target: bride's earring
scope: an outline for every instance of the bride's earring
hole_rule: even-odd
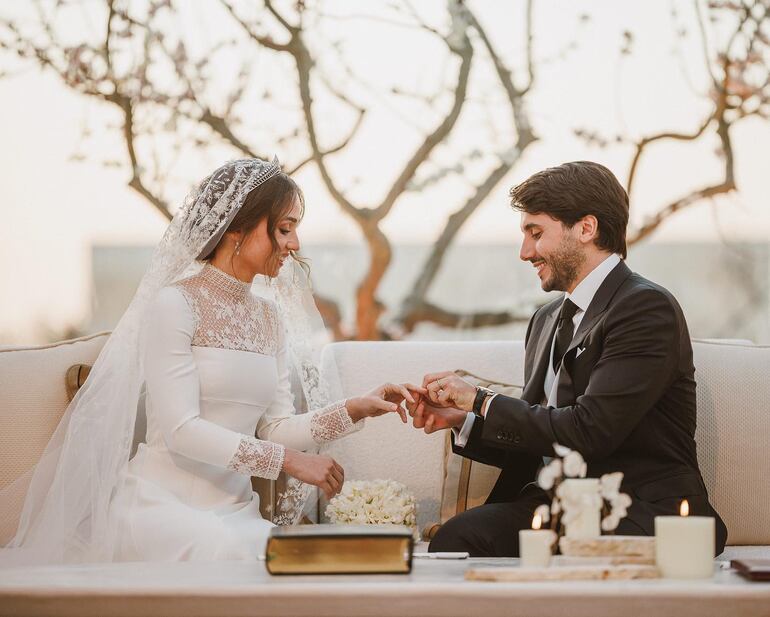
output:
[[[240,241],[237,241],[235,247],[235,255],[239,255],[240,251]]]

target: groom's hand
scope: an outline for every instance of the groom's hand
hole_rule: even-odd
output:
[[[451,407],[438,407],[431,404],[426,394],[420,394],[414,393],[414,398],[418,401],[414,404],[407,404],[407,408],[413,419],[413,426],[419,429],[423,429],[426,434],[429,434],[439,430],[450,428],[459,428],[464,422],[467,416],[467,412]]]
[[[426,375],[423,380],[423,387],[427,390],[430,403],[436,407],[452,407],[467,412],[472,411],[477,389],[450,370]]]

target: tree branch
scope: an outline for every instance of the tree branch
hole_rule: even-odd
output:
[[[466,313],[447,310],[431,303],[423,301],[413,307],[402,322],[403,327],[406,332],[412,332],[418,323],[427,322],[448,328],[465,328],[470,329],[475,328],[504,325],[514,323],[527,323],[531,317],[531,313],[503,311],[497,312],[486,311]]]
[[[515,126],[518,130],[517,143],[509,152],[503,153],[500,157],[500,164],[490,172],[485,180],[476,189],[474,193],[461,208],[449,217],[439,237],[433,245],[431,252],[413,286],[412,290],[403,303],[397,321],[404,322],[411,318],[417,308],[425,304],[428,292],[445,258],[447,250],[464,224],[519,159],[523,150],[536,140],[523,108],[522,95],[513,84],[510,71],[505,67],[485,31],[472,13],[466,9],[470,23],[477,31],[493,61],[498,77],[508,97]],[[530,77],[530,87],[535,78]]]
[[[297,27],[290,24],[274,7],[271,0],[264,0],[265,5],[268,10],[279,22],[283,27],[293,35],[299,33],[300,29]]]
[[[487,34],[474,14],[468,8],[466,10],[473,26],[479,34],[493,62],[496,72],[511,105],[513,120],[519,134],[517,147],[521,150],[535,139],[529,121],[523,109],[522,98],[531,88],[535,80],[534,72],[531,62],[531,0],[527,4],[528,20],[527,34],[528,40],[529,83],[523,91],[519,91],[513,82],[511,73],[503,63]]]
[[[118,106],[123,111],[124,117],[124,121],[123,132],[127,150],[131,164],[132,177],[128,184],[135,190],[151,203],[170,221],[173,216],[166,202],[159,197],[153,194],[143,183],[134,144],[133,113],[133,108],[130,99],[117,92],[106,97],[111,102]]]
[[[684,197],[671,203],[659,211],[647,222],[640,228],[631,232],[627,237],[627,245],[632,245],[649,236],[659,228],[661,224],[671,216],[703,199],[708,199],[720,194],[726,194],[736,189],[734,174],[734,156],[729,131],[730,125],[724,118],[724,110],[718,121],[717,132],[721,141],[725,165],[724,178],[721,183],[693,191]]]
[[[111,58],[110,41],[112,33],[112,23],[115,13],[114,0],[108,0],[108,14],[106,32],[104,44],[105,58],[109,72],[112,73],[112,65]]]
[[[510,169],[511,163],[503,161],[487,178],[484,183],[477,187],[475,192],[460,209],[451,215],[447,221],[439,237],[433,244],[430,254],[413,286],[411,291],[403,303],[397,321],[404,323],[417,311],[419,307],[424,305],[427,294],[446,256],[446,252],[457,234],[471,215],[507,173]]]
[[[374,218],[381,220],[389,213],[398,198],[404,192],[420,165],[425,162],[434,148],[446,138],[456,123],[465,101],[473,54],[473,48],[464,31],[463,33],[463,46],[457,49],[450,47],[461,59],[461,63],[456,84],[454,90],[454,98],[452,106],[442,122],[432,133],[428,135],[408,161],[383,200],[373,213]]]
[[[211,128],[215,132],[247,156],[251,158],[259,158],[263,160],[270,160],[271,157],[255,153],[249,146],[241,141],[234,135],[225,119],[212,113],[208,106],[202,109],[200,120]]]
[[[239,16],[232,5],[226,0],[220,0],[222,4],[243,29],[251,38],[262,46],[279,52],[288,51],[288,45],[275,42],[270,36],[262,35],[258,34],[246,21]],[[276,14],[270,5],[268,8],[275,14]]]
[[[357,133],[362,123],[366,111],[365,109],[361,109],[355,124],[346,138],[336,146],[321,153],[322,157],[338,152],[347,147]],[[291,169],[286,172],[290,176],[306,165],[314,161],[314,155],[311,155],[303,160]]]
[[[713,197],[719,194],[727,193],[735,189],[735,183],[723,182],[722,183],[694,191],[684,197],[673,202],[656,213],[651,220],[638,229],[631,232],[627,237],[627,244],[630,246],[648,237],[660,227],[660,225],[672,215],[704,199]]]
[[[711,79],[712,84],[716,89],[719,86],[718,81],[713,71],[709,49],[706,27],[703,17],[700,5],[700,0],[693,0],[695,7],[697,20],[700,33],[705,65]]]
[[[643,138],[635,144],[636,148],[634,156],[630,168],[626,188],[628,194],[631,194],[636,173],[639,162],[644,151],[649,145],[658,141],[669,139],[683,141],[690,141],[695,140],[701,136],[714,119],[715,111],[706,118],[706,119],[695,132],[690,134],[670,132],[665,132]]]
[[[313,159],[318,168],[324,183],[332,196],[341,208],[355,219],[370,218],[367,211],[358,208],[338,189],[327,168],[324,159],[324,153],[319,145],[313,113],[313,98],[311,93],[310,78],[313,62],[308,50],[301,38],[297,35],[290,46],[290,52],[294,58],[298,70],[300,98],[302,103],[302,109]]]
[[[533,62],[533,48],[532,11],[533,5],[532,0],[528,0],[527,3],[526,13],[527,29],[527,39],[526,52],[529,82],[520,92],[521,95],[527,94],[534,84],[535,78]]]

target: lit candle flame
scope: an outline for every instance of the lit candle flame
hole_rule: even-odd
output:
[[[539,514],[535,514],[532,523],[532,529],[534,530],[538,530],[541,528],[542,520],[541,516]]]
[[[686,499],[682,501],[680,508],[680,516],[685,517],[689,516],[689,504],[687,500]]]

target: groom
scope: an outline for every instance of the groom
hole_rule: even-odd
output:
[[[537,311],[530,321],[525,340],[525,384],[521,398],[513,398],[476,388],[450,372],[427,375],[423,381],[428,393],[409,409],[415,426],[429,432],[443,428],[452,428],[454,453],[501,468],[501,474],[486,503],[456,516],[441,527],[429,546],[431,551],[468,551],[473,556],[518,556],[518,530],[530,527],[535,508],[551,500],[534,482],[544,457],[554,457],[553,444],[557,442],[581,453],[586,460],[588,478],[620,470],[625,475],[622,488],[634,501],[616,533],[630,535],[654,535],[654,516],[677,514],[681,500],[687,498],[692,514],[716,517],[716,553],[722,553],[727,534],[723,521],[710,505],[696,457],[696,389],[691,344],[684,315],[677,301],[667,290],[631,271],[625,263],[629,205],[627,193],[608,169],[594,162],[577,161],[540,171],[510,191],[513,207],[521,213],[522,244],[519,258],[532,264],[544,290],[566,292]]]

